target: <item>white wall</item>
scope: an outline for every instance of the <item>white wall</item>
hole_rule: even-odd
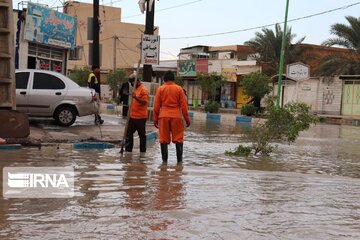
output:
[[[256,61],[241,61],[233,60],[229,59],[231,60],[209,60],[209,73],[214,72],[220,74],[222,73],[222,69],[225,68],[235,68],[237,72],[237,74],[243,74],[241,75],[247,74],[253,72],[260,71],[261,67],[256,65]]]
[[[340,115],[341,106],[342,86],[342,80],[339,79],[339,77],[334,77],[332,78],[322,78],[320,79],[319,88],[317,99],[318,105],[318,112],[320,113],[329,114]]]
[[[308,79],[310,80],[303,81],[299,81],[297,84],[297,99],[307,104],[311,107],[311,111],[315,111],[314,112],[318,110],[318,106],[317,97],[319,85],[319,79]]]
[[[303,102],[307,104],[311,107],[311,111],[316,112],[321,114],[340,115],[341,113],[342,82],[337,76],[333,78],[312,78],[308,80],[299,81],[295,83],[282,85],[282,92],[284,89],[284,104],[293,101]],[[276,97],[277,94],[277,86],[276,83],[273,92]]]

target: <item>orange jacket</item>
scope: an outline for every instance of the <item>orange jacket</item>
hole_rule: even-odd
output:
[[[190,123],[190,118],[188,112],[186,97],[183,89],[172,81],[167,82],[157,89],[154,102],[154,114],[153,118],[154,122],[157,122],[159,118],[167,117],[174,118],[182,118],[181,113],[182,113],[186,121]]]
[[[137,119],[143,119],[148,117],[148,103],[149,95],[148,91],[145,86],[141,83],[140,84],[136,89],[135,87],[134,91],[135,95],[145,101],[147,102],[145,103],[147,104],[143,105],[138,101],[136,99],[132,98],[130,114],[130,118]]]

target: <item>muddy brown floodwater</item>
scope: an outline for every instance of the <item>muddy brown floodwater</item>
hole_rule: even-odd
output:
[[[256,240],[283,239],[360,239],[360,128],[350,126],[318,125],[303,133],[294,145],[279,144],[277,152],[267,157],[257,157],[239,158],[225,156],[223,151],[236,147],[239,142],[246,143],[245,133],[249,127],[220,125],[213,123],[196,123],[186,132],[186,139],[183,165],[179,166],[175,164],[176,159],[174,145],[170,147],[169,166],[162,165],[158,143],[149,144],[146,157],[140,157],[137,151],[120,159],[118,148],[105,150],[80,150],[45,148],[39,149],[27,149],[0,152],[0,167],[31,166],[73,166],[75,170],[75,197],[66,199],[0,199],[0,239],[210,239],[252,239]]]

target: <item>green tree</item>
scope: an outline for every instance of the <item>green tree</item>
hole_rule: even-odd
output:
[[[182,87],[184,86],[184,81],[182,77],[180,76],[176,76],[175,81],[176,84]]]
[[[262,98],[267,94],[271,92],[272,88],[269,84],[270,83],[270,79],[266,74],[259,72],[254,72],[249,74],[245,75],[242,81],[243,89],[244,93],[252,98],[251,102],[252,101],[257,110],[260,110],[261,105],[260,103]]]
[[[251,147],[241,145],[233,151],[227,151],[224,153],[228,155],[247,156],[252,152],[256,155],[257,154],[267,155],[275,150],[274,142],[284,141],[290,143],[288,144],[295,142],[300,132],[306,130],[313,124],[318,123],[318,118],[310,113],[310,107],[304,103],[294,102],[287,104],[282,108],[277,108],[275,105],[273,100],[269,100],[267,105],[266,120],[265,122],[255,124],[248,135],[252,143]]]
[[[348,21],[349,25],[337,23],[331,26],[330,33],[337,36],[327,40],[322,44],[329,47],[337,45],[345,48],[350,51],[347,53],[337,54],[329,56],[323,58],[317,70],[319,75],[328,76],[338,75],[342,74],[355,75],[360,74],[360,18],[356,18],[351,16],[347,16],[346,19]]]
[[[255,32],[255,38],[245,42],[244,44],[253,48],[256,50],[257,54],[253,55],[258,62],[267,66],[264,70],[265,73],[271,76],[277,73],[279,68],[279,64],[281,48],[282,36],[283,32],[279,24],[275,24],[275,33],[273,30],[264,28],[261,32]],[[286,39],[285,58],[284,64],[292,63],[298,61],[303,61],[302,56],[304,49],[298,47],[303,41],[306,38],[304,37],[299,40],[294,44],[292,43],[296,35],[291,33],[291,28],[288,28],[286,34]]]
[[[197,82],[198,82],[200,87],[203,91],[207,93],[208,97],[208,100],[213,101],[214,101],[219,89],[222,87],[220,86],[224,86],[226,82],[226,77],[225,79],[222,75],[218,75],[215,73],[210,73],[209,75],[201,73],[197,78]]]
[[[217,113],[220,107],[219,103],[215,102],[215,98],[217,94],[219,89],[226,83],[226,78],[221,75],[217,75],[216,73],[211,73],[208,75],[204,73],[202,73],[197,77],[197,81],[199,84],[201,89],[208,95],[208,99],[209,101],[205,103],[205,108],[204,108],[206,112],[215,113]]]
[[[112,72],[108,75],[108,82],[110,90],[112,90],[114,99],[117,99],[117,97],[121,84],[122,83],[127,81],[127,73],[125,69],[117,69],[116,71]]]
[[[83,68],[83,69],[75,67],[73,70],[70,70],[69,78],[71,79],[79,85],[84,87],[87,86],[88,86],[88,77],[91,72],[92,71],[88,68]]]

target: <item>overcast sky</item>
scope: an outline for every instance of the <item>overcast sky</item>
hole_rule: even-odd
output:
[[[261,31],[261,26],[272,25],[268,27],[274,29],[274,24],[280,22],[282,27],[284,22],[286,0],[193,0],[160,0],[155,2],[155,25],[160,27],[161,49],[161,59],[175,59],[181,48],[196,45],[205,45],[214,46],[242,44],[246,41],[254,37],[255,32]],[[335,23],[347,23],[345,16],[349,16],[360,17],[360,1],[352,0],[289,0],[288,25],[297,36],[296,40],[302,37],[306,37],[304,43],[320,44],[327,39],[331,37],[330,30],[330,26]],[[141,14],[138,4],[138,0],[113,0],[111,5],[122,8],[122,21],[124,22],[145,24],[145,14]],[[47,3],[52,7],[60,4],[60,0],[39,0],[38,2]],[[182,38],[195,36],[229,32],[238,31],[234,33],[194,38]],[[100,4],[110,5],[111,0],[100,0]],[[80,1],[91,3],[93,1],[85,0]],[[252,30],[245,30],[252,28],[260,27]],[[295,21],[289,20],[303,18]],[[311,15],[317,15],[311,17],[305,18]],[[182,39],[168,39],[170,38],[180,38]]]

